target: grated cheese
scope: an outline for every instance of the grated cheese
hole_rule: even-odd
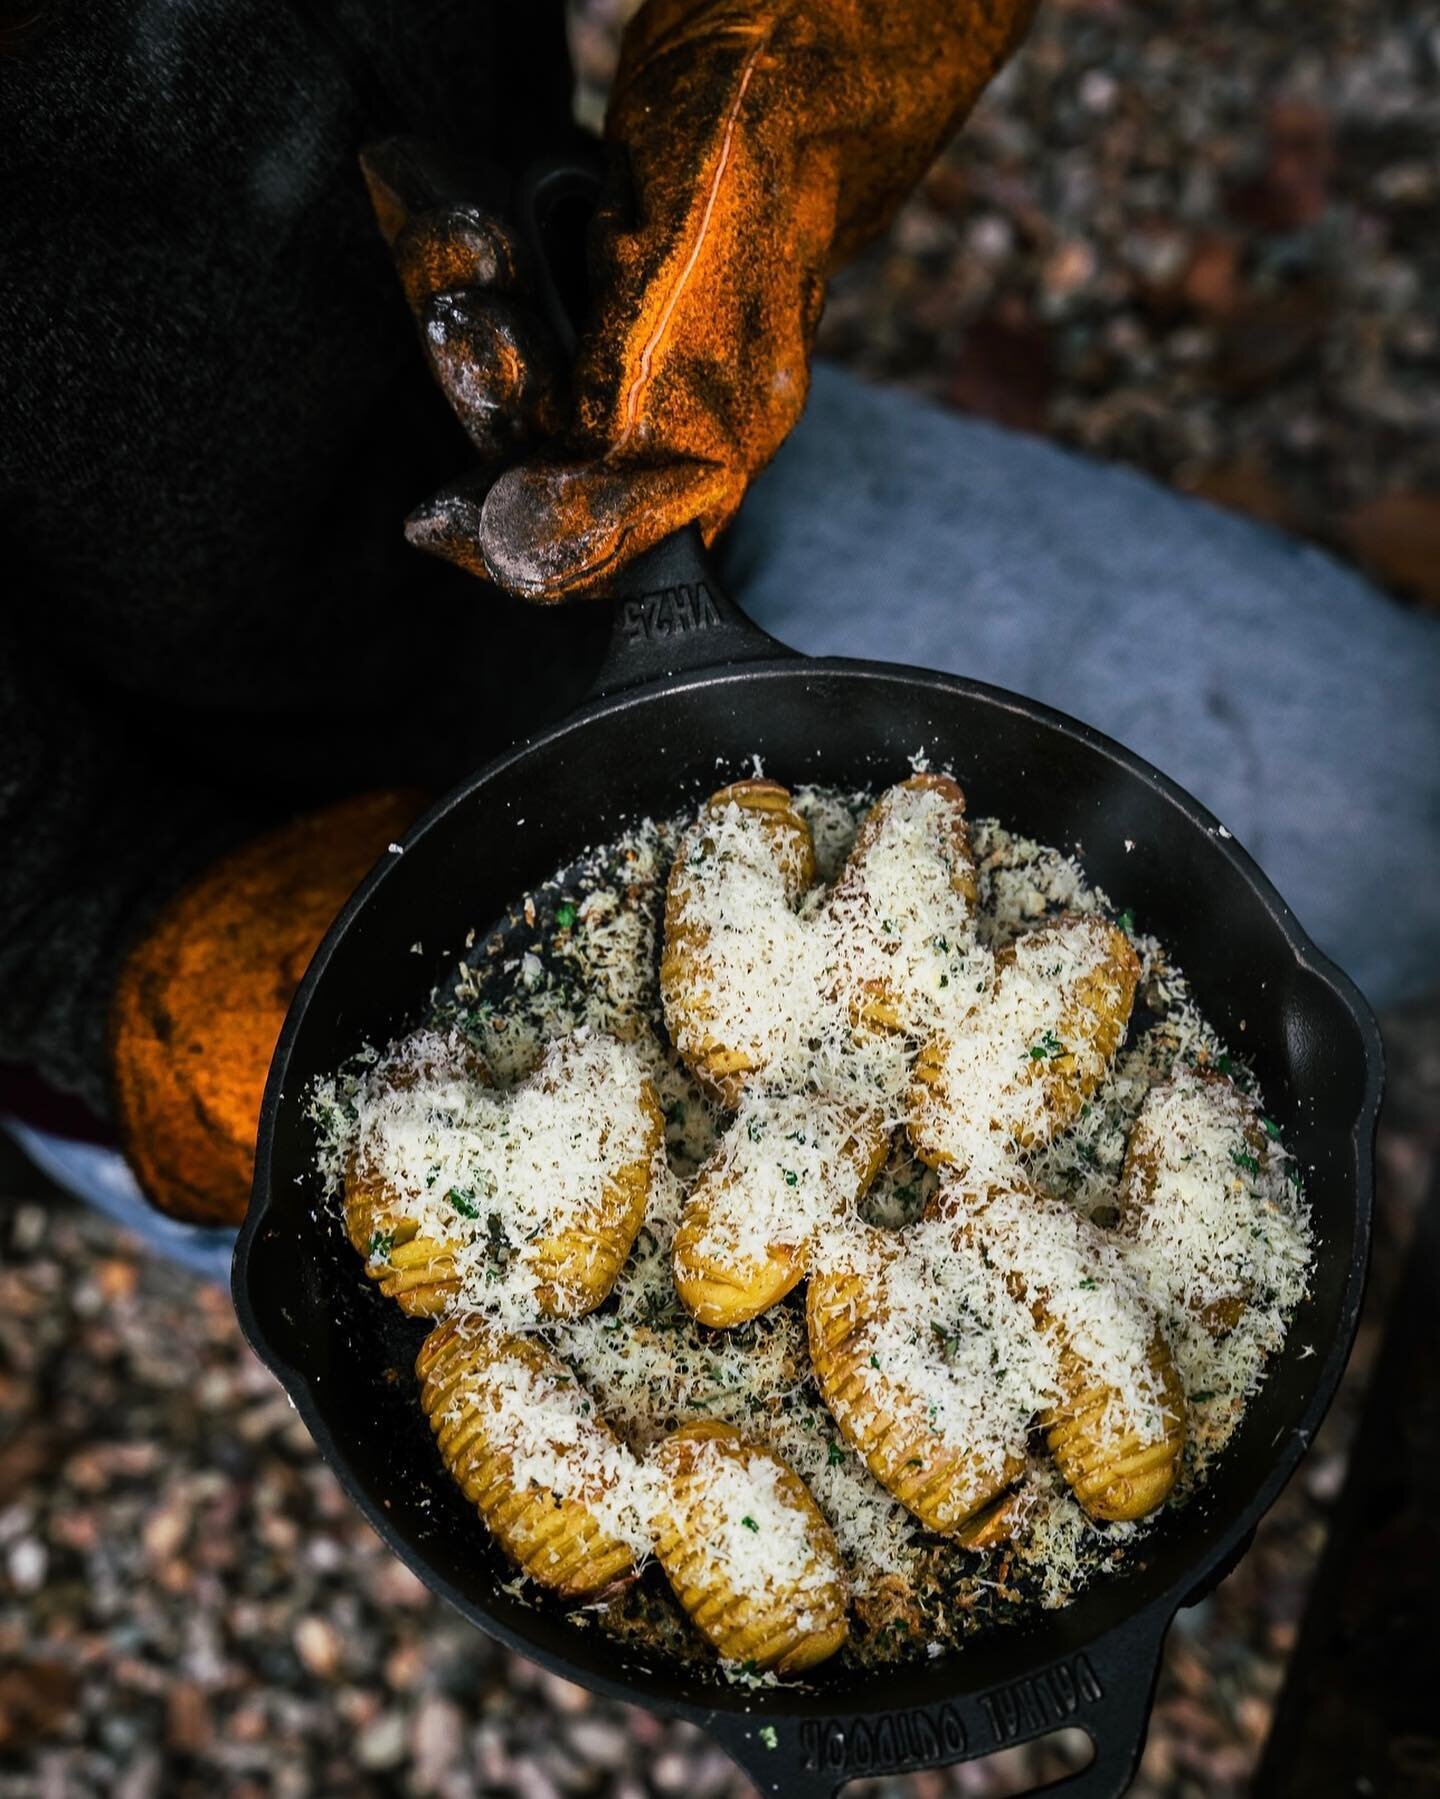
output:
[[[1056,1353],[1063,1336],[1112,1387],[1132,1424],[1153,1427],[1156,1396],[1142,1347],[1158,1314],[1189,1395],[1190,1435],[1176,1500],[1195,1490],[1238,1423],[1305,1290],[1315,1246],[1292,1162],[1272,1139],[1259,1172],[1225,1194],[1179,1151],[1145,1210],[1119,1231],[1126,1146],[1142,1114],[1171,1147],[1193,1136],[1213,1174],[1226,1125],[1199,1114],[1202,1071],[1230,1068],[1242,1090],[1249,1078],[1205,1020],[1161,943],[1134,930],[1146,1025],[1116,1057],[1072,1128],[1024,1157],[991,1141],[995,1069],[1055,1001],[1056,976],[1029,968],[1024,939],[1059,916],[1110,918],[1116,909],[1072,855],[979,819],[970,825],[979,904],[957,907],[931,802],[898,800],[859,881],[843,882],[844,863],[871,796],[807,788],[794,798],[814,837],[819,885],[791,904],[738,807],[706,826],[727,858],[706,897],[716,995],[768,1059],[734,1121],[719,1117],[667,1045],[656,980],[665,874],[690,837],[690,818],[642,822],[581,857],[511,909],[436,994],[429,1039],[362,1057],[315,1093],[322,1172],[334,1192],[360,1139],[452,1234],[467,1227],[438,1212],[432,1166],[451,1179],[474,1167],[506,1172],[506,1217],[517,1234],[559,1195],[579,1207],[599,1165],[626,1141],[623,1090],[648,1073],[666,1110],[666,1144],[643,1228],[609,1301],[591,1316],[543,1328],[576,1383],[546,1395],[518,1377],[501,1402],[519,1450],[517,1480],[579,1482],[614,1532],[642,1554],[654,1516],[644,1456],[672,1428],[698,1418],[719,1418],[783,1457],[804,1478],[834,1530],[865,1629],[852,1652],[864,1660],[933,1652],[989,1622],[1064,1603],[1089,1579],[1123,1563],[1147,1525],[1094,1525],[1074,1501],[1029,1426],[1056,1390]],[[814,1227],[825,1234],[825,1254],[861,1258],[904,1243],[887,1276],[882,1361],[925,1387],[944,1431],[1028,1456],[1014,1534],[1005,1551],[970,1557],[927,1536],[842,1441],[810,1374],[802,1313],[790,1302],[727,1334],[701,1330],[677,1302],[669,1264],[674,1232],[695,1172],[715,1153],[743,1174],[736,1243]],[[937,1178],[901,1142],[856,1215],[831,1216],[823,1198],[841,1109],[862,1099],[899,1127],[918,1041],[939,1022],[961,1035],[975,1027],[959,1140],[966,1155],[1003,1179],[973,1186],[968,1239],[938,1211]],[[573,1037],[593,1059],[593,1086],[571,1118],[568,1077],[536,1111],[525,1174],[499,1148],[497,1120],[519,1104],[521,1084]],[[467,1306],[481,1294],[516,1326],[533,1328],[519,1255],[510,1257],[497,1295],[487,1234],[465,1246]],[[857,1031],[850,1009],[857,986],[882,978],[902,994],[903,1030]],[[1240,1271],[1251,1295],[1238,1326],[1218,1339],[1198,1323],[1193,1306]],[[755,1531],[724,1541],[740,1585],[762,1578]],[[574,1420],[588,1402],[618,1436],[619,1448],[585,1440]],[[498,1082],[489,1092],[456,1072],[478,1047]],[[392,1079],[408,1054],[418,1074],[408,1098]],[[598,1611],[607,1628],[625,1628],[623,1602]],[[993,958],[1017,944],[1009,986]],[[1043,1293],[1050,1329],[1038,1328],[1029,1301]]]

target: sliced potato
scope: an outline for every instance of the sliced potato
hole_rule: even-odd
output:
[[[953,1183],[938,1192],[932,1214],[953,1225],[953,1253],[1001,1270],[1013,1300],[1028,1308],[1037,1332],[1051,1347],[1054,1402],[1044,1406],[1037,1419],[1061,1473],[1080,1504],[1092,1517],[1109,1521],[1136,1520],[1161,1506],[1173,1488],[1187,1431],[1184,1392],[1150,1302],[1107,1249],[1103,1233],[1064,1202],[1017,1184],[976,1194]],[[1095,1365],[1105,1358],[1130,1368],[1131,1386],[1128,1393],[1098,1377]]]
[[[351,1244],[364,1259],[366,1272],[386,1297],[394,1299],[407,1313],[417,1316],[440,1316],[456,1302],[460,1284],[454,1256],[455,1242],[434,1230],[422,1233],[413,1196],[401,1192],[373,1168],[362,1169],[353,1151],[346,1163],[342,1204],[344,1225]],[[423,1039],[411,1038],[397,1047],[376,1072],[391,1092],[405,1092],[444,1072],[437,1061],[407,1059],[407,1046]],[[492,1076],[482,1056],[468,1043],[461,1048],[457,1076],[480,1087],[490,1087]]]
[[[1140,974],[1140,962],[1125,932],[1099,917],[1071,916],[1021,937],[996,954],[994,993],[952,1031],[929,1040],[917,1059],[911,1091],[909,1129],[918,1154],[932,1166],[965,1166],[1011,1144],[1024,1150],[1043,1145],[1070,1126],[1098,1087],[1125,1035]]]
[[[957,1444],[935,1426],[934,1383],[945,1378],[943,1344],[936,1339],[929,1377],[900,1378],[887,1367],[888,1350],[880,1332],[889,1315],[888,1283],[921,1242],[918,1233],[871,1230],[865,1238],[865,1261],[859,1269],[848,1260],[825,1267],[816,1256],[807,1288],[807,1324],[812,1365],[821,1394],[844,1438],[862,1456],[875,1479],[930,1530],[952,1535],[996,1503],[1025,1469],[1018,1443],[1023,1416],[1009,1420],[1014,1449],[999,1443]]]
[[[765,950],[765,927],[784,934],[795,929],[794,907],[814,878],[814,849],[808,823],[796,812],[787,789],[771,781],[747,780],[718,791],[706,803],[678,849],[667,886],[660,984],[666,1027],[678,1054],[708,1094],[733,1111],[747,1080],[766,1065],[773,1051],[772,1032],[744,1022],[749,1006],[774,988],[778,974]],[[717,970],[712,941],[713,902],[743,882],[743,919],[727,939],[727,966]],[[722,857],[716,842],[717,821],[727,820],[732,808],[739,809],[742,828],[731,835],[731,847]]]
[[[461,1318],[439,1325],[423,1343],[415,1367],[422,1384],[421,1401],[446,1468],[484,1520],[511,1561],[541,1585],[569,1599],[593,1595],[633,1571],[632,1545],[596,1514],[613,1510],[631,1473],[630,1458],[571,1373],[539,1343],[529,1338],[491,1333],[477,1318]]]
[[[961,787],[951,776],[925,771],[886,791],[866,814],[825,909],[837,957],[836,985],[848,1002],[852,1022],[874,1030],[891,1032],[911,1029],[932,996],[950,983],[950,959],[972,936],[978,885]]]
[[[694,1181],[673,1244],[675,1286],[684,1305],[702,1325],[727,1329],[752,1319],[782,1299],[803,1278],[816,1225],[854,1203],[870,1185],[886,1159],[889,1141],[882,1112],[820,1101],[810,1097],[780,1100],[747,1095],[734,1122]]]
[[[451,1243],[437,1237],[420,1235],[417,1220],[404,1215],[404,1201],[381,1181],[356,1175],[352,1166],[346,1177],[343,1203],[345,1227],[351,1244],[365,1259],[366,1274],[378,1283],[380,1292],[413,1316],[439,1316],[452,1306],[459,1294],[460,1284]]]
[[[608,1296],[628,1256],[644,1218],[664,1132],[664,1117],[651,1080],[643,1076],[624,1102],[639,1114],[640,1130],[602,1129],[598,1151],[606,1164],[611,1143],[635,1137],[639,1151],[613,1167],[607,1165],[597,1202],[562,1228],[545,1232],[523,1248],[524,1261],[540,1277],[535,1296],[542,1317],[574,1318],[594,1310]],[[570,1039],[560,1039],[551,1049],[524,1086],[543,1101],[564,1109],[576,1066]]]
[[[643,1220],[665,1126],[651,1080],[624,1064],[617,1079],[614,1040],[577,1033],[551,1043],[534,1072],[507,1095],[487,1095],[482,1116],[470,1112],[454,1133],[470,1145],[465,1177],[474,1187],[450,1187],[435,1166],[424,1179],[413,1163],[402,1178],[384,1155],[350,1153],[343,1205],[346,1232],[381,1291],[414,1315],[437,1316],[456,1307],[465,1283],[514,1264],[526,1270],[536,1317],[575,1318],[599,1306],[615,1283]],[[379,1095],[415,1095],[420,1111],[419,1141],[430,1128],[440,1137],[455,1088],[489,1085],[484,1065],[467,1047],[459,1064],[407,1059],[402,1044],[393,1081],[381,1063]],[[436,1082],[439,1125],[426,1116],[426,1083]],[[575,1134],[584,1131],[588,1147],[577,1158],[571,1147]],[[574,1123],[575,1131],[553,1129],[555,1120]]]
[[[1062,1405],[1045,1410],[1039,1420],[1052,1456],[1080,1505],[1095,1519],[1113,1522],[1139,1520],[1162,1506],[1174,1486],[1186,1436],[1184,1393],[1163,1336],[1158,1330],[1150,1341],[1149,1368],[1163,1395],[1165,1423],[1161,1434],[1141,1432],[1123,1420],[1114,1391],[1096,1382],[1088,1366],[1070,1349],[1062,1354],[1060,1380],[1066,1397]]]
[[[784,1675],[799,1674],[832,1656],[848,1639],[847,1586],[839,1553],[829,1526],[804,1481],[781,1458],[716,1420],[684,1425],[657,1445],[650,1458],[661,1479],[655,1549],[665,1574],[691,1621],[726,1661]]]
[[[1235,1328],[1253,1294],[1250,1233],[1265,1230],[1265,1213],[1253,1205],[1252,1180],[1264,1178],[1270,1166],[1269,1143],[1257,1106],[1227,1077],[1215,1072],[1182,1071],[1148,1093],[1129,1137],[1119,1193],[1119,1234],[1161,1248],[1156,1262],[1173,1304],[1191,1312],[1211,1335],[1219,1339]]]

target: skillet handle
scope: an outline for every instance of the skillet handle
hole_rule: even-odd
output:
[[[668,675],[796,654],[753,624],[721,585],[696,527],[691,524],[621,568],[605,597],[613,602],[612,632],[606,653],[586,698],[598,699]],[[530,254],[530,274],[548,321],[569,357],[573,357],[586,301],[585,235],[601,190],[601,156],[581,151],[532,163],[516,183],[513,208],[518,231]]]
[[[714,1712],[703,1724],[763,1793],[798,1799],[831,1799],[856,1778],[931,1769],[982,1757],[1072,1726],[1084,1730],[1095,1751],[1088,1766],[1040,1790],[1070,1799],[1119,1799],[1129,1788],[1139,1762],[1154,1694],[1161,1647],[1172,1613],[1168,1608],[1129,1619],[1101,1638],[1030,1675],[984,1690],[963,1692],[890,1711],[834,1716],[768,1713],[762,1698],[755,1713]],[[967,1651],[961,1650],[954,1665],[962,1674]]]

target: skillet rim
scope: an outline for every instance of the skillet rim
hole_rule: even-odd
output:
[[[906,664],[782,652],[772,657],[675,672],[591,700],[552,725],[504,749],[436,800],[399,841],[404,852],[506,769],[608,717],[642,708],[650,701],[711,687],[830,677],[880,679],[972,701],[1030,720],[1096,753],[1167,801],[1191,827],[1208,835],[1278,928],[1296,964],[1327,987],[1356,1030],[1364,1063],[1364,1083],[1353,1122],[1346,1133],[1353,1177],[1348,1269],[1336,1333],[1319,1362],[1309,1401],[1294,1420],[1250,1500],[1170,1584],[1079,1648],[1132,1635],[1153,1640],[1155,1653],[1176,1612],[1224,1572],[1291,1476],[1332,1403],[1355,1336],[1368,1271],[1373,1205],[1373,1150],[1384,1076],[1383,1045],[1375,1016],[1357,986],[1313,941],[1258,864],[1213,813],[1157,767],[1096,728],[1045,704],[988,683]],[[322,1415],[311,1380],[272,1346],[256,1314],[249,1286],[250,1251],[275,1201],[271,1178],[275,1131],[290,1060],[310,1005],[336,950],[400,857],[387,851],[366,875],[332,922],[295,993],[273,1053],[262,1104],[251,1195],[232,1260],[232,1297],[246,1342],[282,1385],[342,1490],[394,1554],[432,1591],[504,1646],[599,1694],[730,1733],[747,1717],[824,1721],[841,1708],[852,1721],[882,1718],[892,1706],[849,1702],[821,1686],[765,1689],[693,1687],[679,1666],[671,1678],[689,1690],[684,1697],[647,1692],[639,1672],[615,1675],[577,1665],[566,1654],[492,1614],[435,1571],[424,1554],[399,1538],[381,1506],[371,1503]],[[993,1682],[964,1678],[965,1657],[948,1657],[934,1669],[954,1672],[944,1690],[957,1698],[984,1691]]]

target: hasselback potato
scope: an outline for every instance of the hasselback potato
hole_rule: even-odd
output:
[[[1185,1440],[1186,1408],[1181,1384],[1149,1299],[1099,1230],[1067,1204],[1015,1183],[976,1192],[951,1182],[932,1201],[932,1218],[950,1226],[953,1255],[1001,1272],[1014,1302],[1028,1309],[1046,1361],[1036,1368],[1040,1426],[1062,1475],[1084,1509],[1097,1519],[1120,1521],[1143,1517],[1163,1503],[1174,1485]]]
[[[1119,1233],[1142,1246],[1171,1304],[1192,1314],[1213,1337],[1221,1337],[1236,1327],[1253,1292],[1256,1261],[1287,1222],[1265,1191],[1271,1164],[1270,1143],[1257,1106],[1220,1073],[1183,1070],[1148,1093],[1129,1137],[1119,1193]]]
[[[597,1307],[609,1293],[639,1231],[663,1143],[664,1120],[652,1085],[628,1047],[597,1033],[578,1032],[550,1044],[533,1073],[509,1093],[481,1086],[478,1058],[435,1033],[416,1033],[373,1070],[358,1089],[356,1138],[346,1155],[343,1204],[346,1232],[384,1293],[417,1315],[439,1315],[462,1302],[487,1308],[513,1300],[513,1313],[537,1317],[576,1317]]]
[[[935,1268],[944,1252],[943,1232],[925,1223],[903,1232],[859,1229],[816,1244],[807,1293],[807,1325],[812,1366],[822,1396],[841,1432],[885,1489],[932,1531],[954,1534],[997,1502],[1024,1470],[1023,1439],[1027,1410],[1000,1391],[991,1366],[973,1367],[970,1342],[948,1332],[940,1318],[944,1300],[933,1285]]]
[[[847,1641],[847,1588],[842,1564],[831,1530],[802,1479],[781,1458],[716,1420],[685,1425],[657,1444],[650,1460],[659,1477],[655,1554],[686,1613],[723,1659],[758,1673],[799,1674],[832,1656]]]
[[[1097,916],[1071,916],[1020,937],[996,955],[993,991],[964,1020],[929,1039],[917,1059],[910,1096],[909,1129],[918,1154],[934,1166],[984,1167],[1013,1147],[1036,1148],[1070,1126],[1101,1082],[1125,1034],[1140,973],[1139,961],[1125,932]]]
[[[748,1079],[767,1065],[794,1022],[795,1006],[786,1000],[786,979],[798,969],[800,924],[794,909],[814,877],[814,851],[809,827],[794,807],[788,791],[772,781],[750,780],[733,784],[711,796],[678,848],[667,886],[660,984],[666,1027],[677,1052],[708,1094],[733,1110]]]
[[[966,984],[963,972],[973,940],[977,882],[962,789],[951,776],[925,771],[886,791],[867,813],[825,908],[825,924],[831,935],[834,963],[833,992],[847,1003],[852,1021],[877,1031],[916,1029],[950,990]]]
[[[882,1112],[804,1096],[773,1099],[748,1094],[731,1128],[700,1171],[688,1197],[674,1241],[673,1269],[676,1288],[684,1304],[701,1324],[726,1329],[753,1318],[783,1298],[805,1274],[812,1236],[819,1223],[843,1211],[863,1194],[885,1160],[889,1141]]]
[[[534,1339],[491,1332],[478,1318],[464,1317],[441,1324],[425,1339],[416,1362],[423,1406],[446,1468],[479,1513],[510,1560],[541,1585],[569,1599],[593,1595],[630,1572],[644,1537],[644,1520],[635,1498],[639,1475],[634,1460],[597,1413],[592,1401],[562,1363]]]

